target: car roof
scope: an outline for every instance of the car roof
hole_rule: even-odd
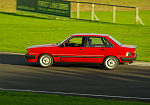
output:
[[[102,34],[90,33],[79,33],[71,35],[74,36],[111,36],[107,34]]]

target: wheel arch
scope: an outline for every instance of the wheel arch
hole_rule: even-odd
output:
[[[120,57],[119,57],[115,55],[108,55],[104,57],[102,61],[103,64],[105,60],[105,59],[110,56],[116,57],[117,58],[119,63],[120,63],[120,59],[121,61]]]

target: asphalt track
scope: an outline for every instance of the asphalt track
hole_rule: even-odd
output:
[[[74,65],[60,64],[52,65],[54,66],[48,68],[44,68],[40,67],[38,63],[32,63],[26,62],[24,55],[8,54],[0,54],[0,90],[12,90],[10,89],[16,90],[20,90],[38,92],[52,93],[56,94],[77,95],[85,96],[106,97],[115,97],[135,99],[140,99],[149,100],[150,102],[150,66],[145,66],[125,65],[119,65],[117,69],[113,70],[107,70],[103,69],[103,66],[91,65]]]

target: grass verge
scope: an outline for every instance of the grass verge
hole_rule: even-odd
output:
[[[82,20],[65,19],[67,20],[60,19],[56,20],[55,18],[50,18],[50,20],[47,16],[35,15],[37,16],[32,15],[34,14],[20,13],[0,12],[0,51],[16,52],[25,53],[28,46],[42,44],[56,43],[61,41],[73,34],[76,33],[95,33],[108,34],[112,36],[121,42],[125,44],[137,45],[137,52],[138,56],[137,60],[144,61],[150,61],[150,46],[149,48],[150,40],[150,23],[149,19],[150,15],[150,11],[140,11],[140,16],[143,21],[146,25],[145,26],[139,25],[134,25],[134,21],[135,21],[133,17],[128,17],[134,14],[134,11],[127,11],[121,12],[118,11],[117,13],[122,15],[118,15],[117,19],[116,24],[112,24],[110,18],[111,16],[112,18],[112,12],[96,12],[97,16],[101,19],[102,22],[81,21]],[[85,12],[81,13],[81,18],[84,17],[88,16],[89,12]]]
[[[56,95],[44,94],[29,93],[25,92],[14,92],[4,91],[0,91],[0,105],[149,105],[149,103],[140,102],[132,101],[128,101],[112,100],[107,100],[96,98],[98,99],[92,98],[79,97],[67,96]]]

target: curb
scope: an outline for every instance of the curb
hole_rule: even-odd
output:
[[[132,65],[143,66],[150,66],[150,62],[137,61],[132,61],[134,62],[128,65]]]
[[[1,52],[0,50],[0,54],[5,54],[18,55],[26,55],[24,53],[20,53],[8,52]]]

